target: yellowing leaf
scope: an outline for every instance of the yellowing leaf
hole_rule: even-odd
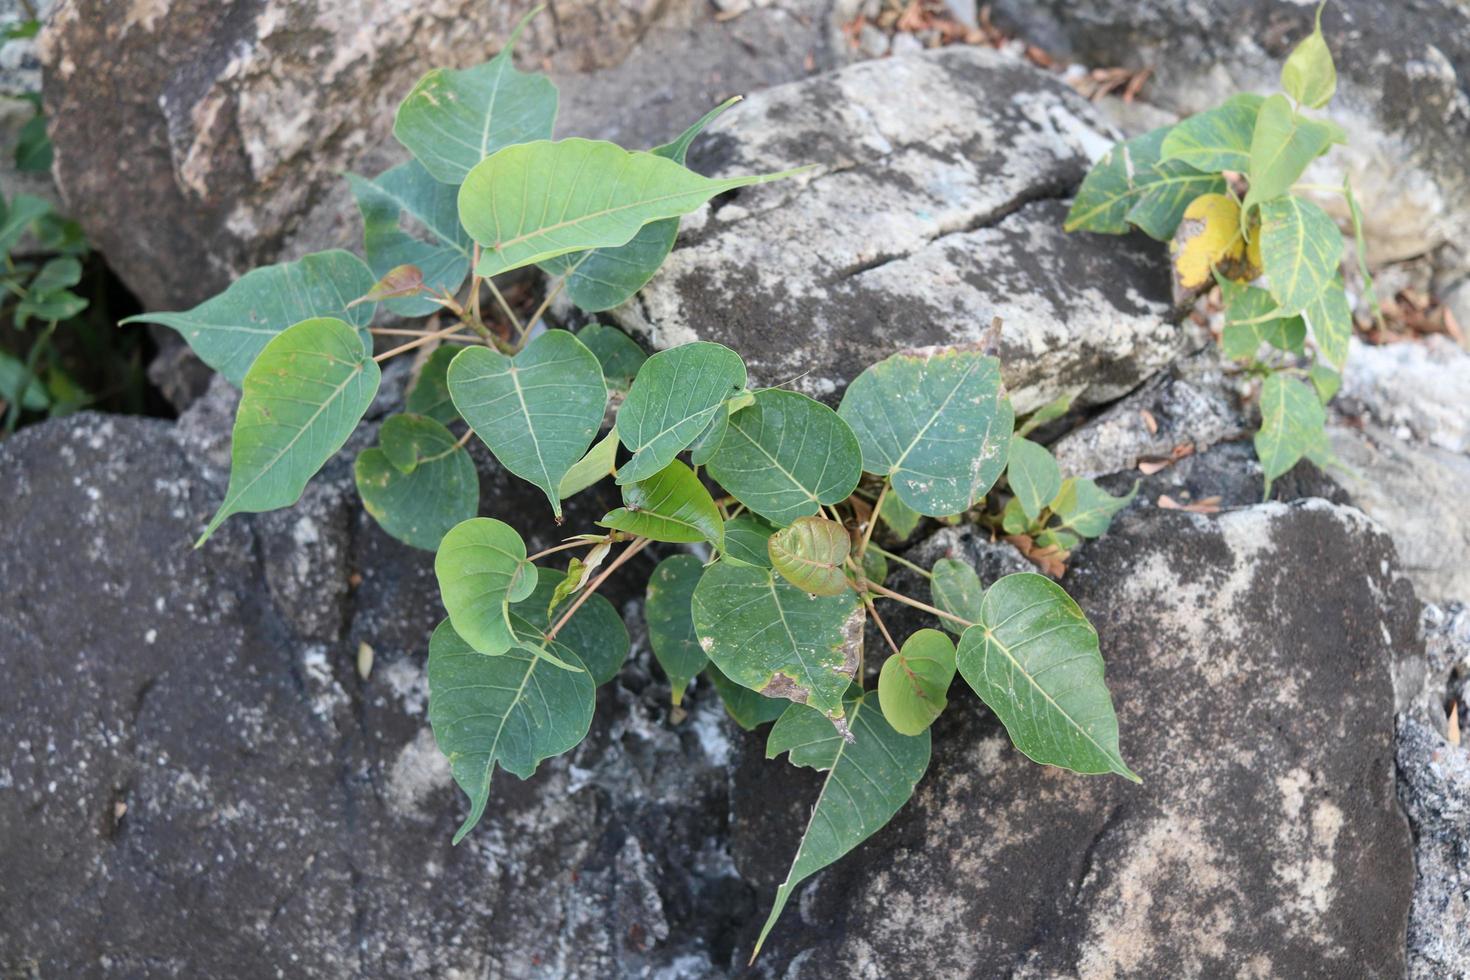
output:
[[[1240,209],[1235,200],[1225,194],[1206,194],[1197,198],[1187,207],[1173,243],[1175,267],[1180,285],[1187,289],[1197,289],[1209,283],[1213,268],[1239,265],[1245,255],[1246,243],[1241,233]]]

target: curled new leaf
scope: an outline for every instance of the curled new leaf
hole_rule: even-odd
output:
[[[625,506],[611,511],[598,523],[603,526],[659,541],[681,543],[708,541],[720,550],[724,544],[724,522],[709,492],[689,467],[675,459],[663,469],[646,479],[622,487]]]
[[[798,518],[788,527],[774,533],[767,542],[772,567],[790,583],[807,592],[822,596],[837,596],[849,588],[843,566],[850,552],[851,542],[849,534],[840,524],[820,517],[810,516]]]
[[[242,395],[232,434],[230,479],[224,500],[195,546],[201,544],[233,513],[266,511],[295,504],[311,477],[344,445],[371,403],[380,383],[380,372],[356,330],[340,319],[316,318],[296,324],[268,341],[243,378]]]
[[[503,653],[518,642],[509,622],[509,604],[526,599],[537,587],[537,567],[526,560],[525,544],[518,533],[505,522],[490,518],[474,518],[457,525],[444,536],[435,558],[435,569],[442,600],[456,633],[481,654],[496,655]]]

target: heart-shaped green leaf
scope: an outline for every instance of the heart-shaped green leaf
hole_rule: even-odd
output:
[[[757,954],[799,883],[837,860],[882,828],[912,795],[929,764],[931,745],[929,732],[909,737],[895,731],[883,717],[876,691],[862,695],[855,687],[846,704],[852,738],[845,739],[817,712],[800,705],[789,707],[773,728],[767,742],[768,759],[788,751],[791,763],[828,772],[788,874],[777,890],[775,901],[754,947]]]
[[[249,368],[268,343],[288,327],[313,318],[335,318],[357,327],[360,346],[370,352],[372,345],[365,328],[374,315],[374,303],[347,306],[373,288],[377,278],[361,259],[341,249],[310,254],[297,261],[256,268],[233,283],[226,291],[185,312],[151,312],[127,318],[120,323],[158,323],[178,331],[198,357],[236,386],[241,386]]]
[[[1005,468],[1014,422],[1013,412],[1003,392],[998,360],[974,350],[940,348],[895,354],[863,371],[846,391],[838,412],[856,432],[865,471],[889,477],[898,496],[915,511],[935,517],[963,512],[987,492]]]
[[[448,430],[437,422],[423,416],[399,415],[386,419],[380,431],[380,446],[360,452],[354,467],[355,483],[367,511],[388,534],[411,546],[435,552],[445,534],[457,524],[475,516],[479,499],[478,477],[473,461]]]
[[[1020,572],[1002,577],[985,593],[979,623],[963,632],[957,655],[958,671],[1001,721],[1015,746],[1033,761],[1090,774],[1112,772],[1140,782],[1119,754],[1117,720],[1105,682],[1097,635],[1078,606],[1059,585],[1042,575]]]
[[[855,593],[848,591],[834,597],[814,597],[773,574],[769,569],[720,561],[708,568],[694,591],[692,606],[695,628],[706,655],[731,680],[760,694],[810,704],[833,719],[842,717],[842,696],[856,669],[864,615]]]
[[[770,568],[771,564],[767,543],[777,528],[755,514],[743,512],[725,523],[725,558],[754,566]]]
[[[722,551],[724,544],[724,523],[709,492],[690,468],[677,459],[647,479],[625,485],[622,489],[625,506],[611,511],[598,523],[603,526],[664,542],[688,542],[707,541]]]
[[[621,305],[651,279],[671,250],[678,233],[679,221],[676,217],[645,224],[627,244],[617,247],[570,253],[538,263],[549,275],[566,275],[565,292],[575,305],[586,312],[599,312]],[[708,124],[740,98],[736,96],[710,111],[671,143],[652,149],[651,153],[683,165],[689,144]]]
[[[1286,96],[1277,94],[1265,99],[1260,106],[1252,139],[1248,174],[1250,186],[1242,208],[1247,212],[1253,205],[1270,202],[1286,194],[1311,162],[1328,150],[1334,142],[1343,142],[1345,138],[1340,128],[1328,122],[1310,119],[1295,111]]]
[[[618,482],[624,484],[648,478],[666,466],[701,434],[729,398],[743,390],[747,381],[746,368],[738,354],[723,345],[699,341],[656,353],[643,364],[618,412],[617,429],[621,441],[634,456],[619,471]]]
[[[517,643],[509,622],[509,603],[525,600],[537,586],[537,567],[527,561],[524,541],[510,525],[492,518],[475,518],[456,525],[442,539],[435,560],[435,571],[443,603],[458,635],[483,655],[499,655]]]
[[[488,277],[575,251],[625,245],[649,222],[690,213],[721,192],[791,176],[796,171],[721,179],[707,178],[653,153],[626,150],[610,142],[576,138],[558,141],[537,140],[503,148],[474,167],[464,179],[459,196],[460,223],[484,249],[476,273]]]
[[[816,514],[820,504],[836,504],[851,494],[861,476],[861,454],[858,442],[848,424],[829,408],[799,393],[769,388],[755,394],[752,404],[731,416],[726,433],[708,463],[708,472],[721,486],[752,511],[779,525],[787,525],[799,517]]]
[[[1342,256],[1342,236],[1333,220],[1315,203],[1290,195],[1261,205],[1261,250],[1263,263],[1272,296],[1277,300],[1282,315],[1296,314],[1308,309],[1335,281]]]
[[[1254,438],[1254,445],[1264,473],[1267,496],[1272,481],[1292,468],[1300,459],[1311,454],[1323,440],[1326,416],[1321,402],[1308,384],[1280,373],[1274,373],[1266,378],[1260,394],[1261,428]]]
[[[456,345],[447,345],[437,348],[423,364],[416,379],[406,397],[405,410],[410,413],[431,418],[447,426],[460,418],[448,389],[447,372],[450,363],[462,348]]]
[[[596,593],[589,596],[557,633],[551,644],[554,652],[565,661],[567,650],[575,654],[575,660],[584,665],[598,687],[607,683],[617,675],[626,661],[630,646],[629,634],[621,616],[611,602],[603,595]],[[566,577],[560,570],[538,567],[535,587],[526,598],[513,602],[510,607],[511,620],[518,638],[536,645],[545,644],[544,638],[551,625],[561,619],[567,607],[565,601],[549,610],[550,600]]]
[[[516,647],[499,656],[485,656],[466,643],[445,619],[431,636],[428,661],[429,719],[438,746],[448,759],[455,780],[471,801],[470,813],[453,837],[456,844],[480,821],[487,804],[492,773],[496,764],[523,780],[531,777],[542,760],[566,752],[578,744],[589,730],[596,697],[592,677],[584,670],[566,671],[533,651]],[[561,652],[575,661],[575,654]]]
[[[608,395],[597,358],[570,333],[556,329],[539,335],[512,358],[486,347],[468,347],[455,357],[448,371],[448,386],[457,410],[507,470],[544,490],[558,520],[561,516],[559,488],[568,471],[584,456],[601,424]]]
[[[846,529],[835,522],[816,516],[796,518],[790,526],[774,533],[768,540],[768,550],[772,567],[786,580],[804,591],[821,596],[837,596],[849,588],[843,565],[851,550],[851,539]]]
[[[1125,234],[1131,221],[1159,240],[1168,240],[1172,237],[1189,203],[1202,194],[1224,192],[1226,182],[1216,173],[1202,173],[1180,160],[1161,161],[1159,153],[1170,128],[1163,127],[1116,145],[1106,153],[1085,177],[1066,219],[1065,230]]]
[[[1170,128],[1161,145],[1161,157],[1165,160],[1178,160],[1203,173],[1219,173],[1226,170],[1243,173],[1249,169],[1251,144],[1257,116],[1263,97],[1254,94],[1242,93],[1231,97],[1218,107],[1189,117]]]
[[[1062,479],[1060,469],[1054,457],[1045,447],[1019,436],[1013,436],[1010,444],[1007,471],[1009,485],[1026,516],[1034,522],[1060,489]]]
[[[954,642],[942,632],[932,629],[921,629],[909,636],[899,652],[886,659],[881,670],[878,685],[880,704],[885,719],[900,734],[914,736],[924,733],[939,716],[947,705],[947,693],[956,671]]]
[[[457,186],[437,181],[419,162],[412,160],[390,169],[371,180],[351,173],[346,175],[364,222],[364,250],[372,273],[380,278],[396,267],[412,264],[421,271],[426,290],[457,292],[468,274],[472,256],[472,243],[458,222]],[[441,309],[441,305],[423,296],[415,295],[385,300],[386,307],[402,316],[424,316]],[[429,232],[432,242],[405,231],[400,224],[405,215]]]
[[[536,7],[517,24],[499,53],[486,63],[466,69],[435,68],[423,76],[401,103],[394,118],[394,135],[438,181],[457,186],[480,161],[505,146],[551,137],[558,106],[558,93],[553,83],[543,75],[529,75],[514,69],[512,50],[527,22],[544,8]]]
[[[357,331],[341,319],[320,318],[301,321],[277,335],[265,345],[242,380],[242,395],[232,434],[230,478],[224,501],[195,545],[201,545],[230,515],[242,512],[261,512],[289,506],[297,502],[310,478],[345,444],[371,403],[380,383],[380,372]]]
[[[1313,32],[1300,42],[1284,63],[1281,74],[1281,82],[1283,90],[1300,104],[1312,108],[1320,108],[1328,104],[1335,93],[1337,78],[1332,56],[1321,30],[1321,19],[1326,0],[1318,8]]]
[[[652,651],[670,681],[672,704],[679,705],[689,682],[708,665],[708,659],[701,647],[693,624],[692,601],[693,592],[703,574],[703,564],[691,554],[669,556],[656,567],[648,582],[644,609]]]
[[[968,563],[948,558],[941,558],[934,563],[931,572],[930,588],[932,602],[938,609],[972,623],[979,622],[984,589],[974,568]],[[965,627],[955,620],[940,618],[943,627],[956,635],[961,635]]]

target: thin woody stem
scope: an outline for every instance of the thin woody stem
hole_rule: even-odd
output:
[[[933,573],[925,569],[921,566],[899,555],[889,551],[877,545],[869,544],[870,548],[883,557],[898,563],[927,579],[932,579]]]
[[[518,341],[523,341],[526,335],[527,329],[522,323],[501,292],[491,278],[482,280],[489,288],[500,308],[516,331]]]
[[[436,339],[447,337],[465,330],[467,325],[463,323],[456,323],[455,325],[436,331],[424,334],[416,339],[389,350],[373,357],[374,361],[380,363],[394,356],[417,348]]]
[[[543,550],[528,557],[527,561],[535,562],[540,559],[556,553],[577,548],[591,545],[591,542],[580,540],[572,540]]]
[[[868,589],[882,596],[968,627],[977,625],[973,622],[962,618],[889,589],[884,586],[869,581],[867,585]]]
[[[651,542],[650,538],[639,538],[633,542],[580,592],[577,597],[546,634],[544,639],[551,641],[565,624],[590,597],[612,574]]]
[[[562,276],[552,288],[548,290],[546,296],[529,319],[527,329],[532,329],[548,310],[551,304],[566,284],[566,276]]]
[[[865,553],[877,524],[881,507],[891,486],[891,482],[885,478],[882,487],[874,504],[858,550],[859,558]]]
[[[870,598],[866,606],[880,632],[888,644],[893,653],[898,654],[900,651],[877,610],[875,605]]]

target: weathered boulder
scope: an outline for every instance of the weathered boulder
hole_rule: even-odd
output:
[[[497,53],[526,3],[476,0],[216,3],[211,0],[155,0],[117,9],[105,0],[59,1],[44,35],[45,94],[56,146],[55,176],[69,208],[122,278],[149,308],[182,308],[198,303],[253,266],[360,239],[360,224],[341,171],[374,172],[407,157],[390,136],[394,109],[418,77],[432,67],[476,64]],[[829,62],[818,2],[801,0],[722,24],[697,0],[564,0],[531,22],[518,46],[517,59],[526,68],[545,66],[565,87],[562,133],[623,138],[634,144],[664,141],[735,90],[796,77]],[[595,81],[598,72],[616,67],[615,84]]]
[[[741,350],[760,384],[784,383],[818,397],[834,397],[862,368],[899,348],[980,341],[996,315],[1004,321],[999,352],[1017,410],[1030,410],[1064,391],[1075,391],[1082,405],[1115,398],[1167,363],[1182,343],[1171,313],[1168,269],[1162,246],[1134,238],[1106,241],[1061,231],[1067,198],[1108,142],[1088,105],[1049,74],[989,49],[951,48],[919,55],[859,63],[834,73],[764,91],[711,127],[711,136],[690,154],[694,166],[722,174],[814,167],[799,178],[740,190],[686,221],[680,242],[661,271],[637,297],[612,315],[660,348],[700,337]]]
[[[1339,89],[1329,113],[1352,134],[1348,147],[1337,148],[1325,165],[1337,184],[1346,168],[1365,211],[1368,249],[1373,263],[1420,255],[1449,243],[1457,255],[1444,257],[1463,274],[1470,269],[1464,244],[1470,231],[1470,176],[1460,162],[1470,134],[1470,9],[1456,0],[1423,0],[1413,3],[1381,3],[1374,0],[1336,0],[1324,11],[1323,30],[1338,65]],[[992,6],[995,21],[1058,57],[1093,66],[1149,67],[1153,72],[1143,97],[1180,114],[1212,108],[1234,91],[1275,91],[1281,63],[1297,41],[1310,32],[1316,5],[1263,0],[1085,0],[1001,0]],[[1324,197],[1327,206],[1341,203]]]
[[[1470,937],[1463,924],[1470,920],[1470,750],[1451,743],[1424,723],[1406,716],[1398,722],[1397,757],[1400,795],[1415,833],[1414,860],[1417,880],[1408,935],[1409,949],[1408,976],[1416,980],[1433,980],[1470,975]]]
[[[998,723],[968,695],[957,696],[935,727],[935,757],[914,801],[872,840],[815,880],[789,909],[762,956],[766,976],[805,977],[891,975],[895,963],[922,964],[914,974],[951,977],[1403,976],[1412,869],[1409,831],[1394,796],[1391,660],[1398,649],[1418,649],[1414,599],[1397,570],[1391,541],[1358,512],[1316,500],[1257,506],[1213,517],[1142,510],[1081,550],[1065,583],[1098,628],[1128,758],[1145,782],[1082,777],[1036,766],[1012,749]],[[758,760],[756,744],[736,774],[735,849],[737,868],[768,891],[784,874],[779,841],[789,855],[812,784],[811,774]]]

